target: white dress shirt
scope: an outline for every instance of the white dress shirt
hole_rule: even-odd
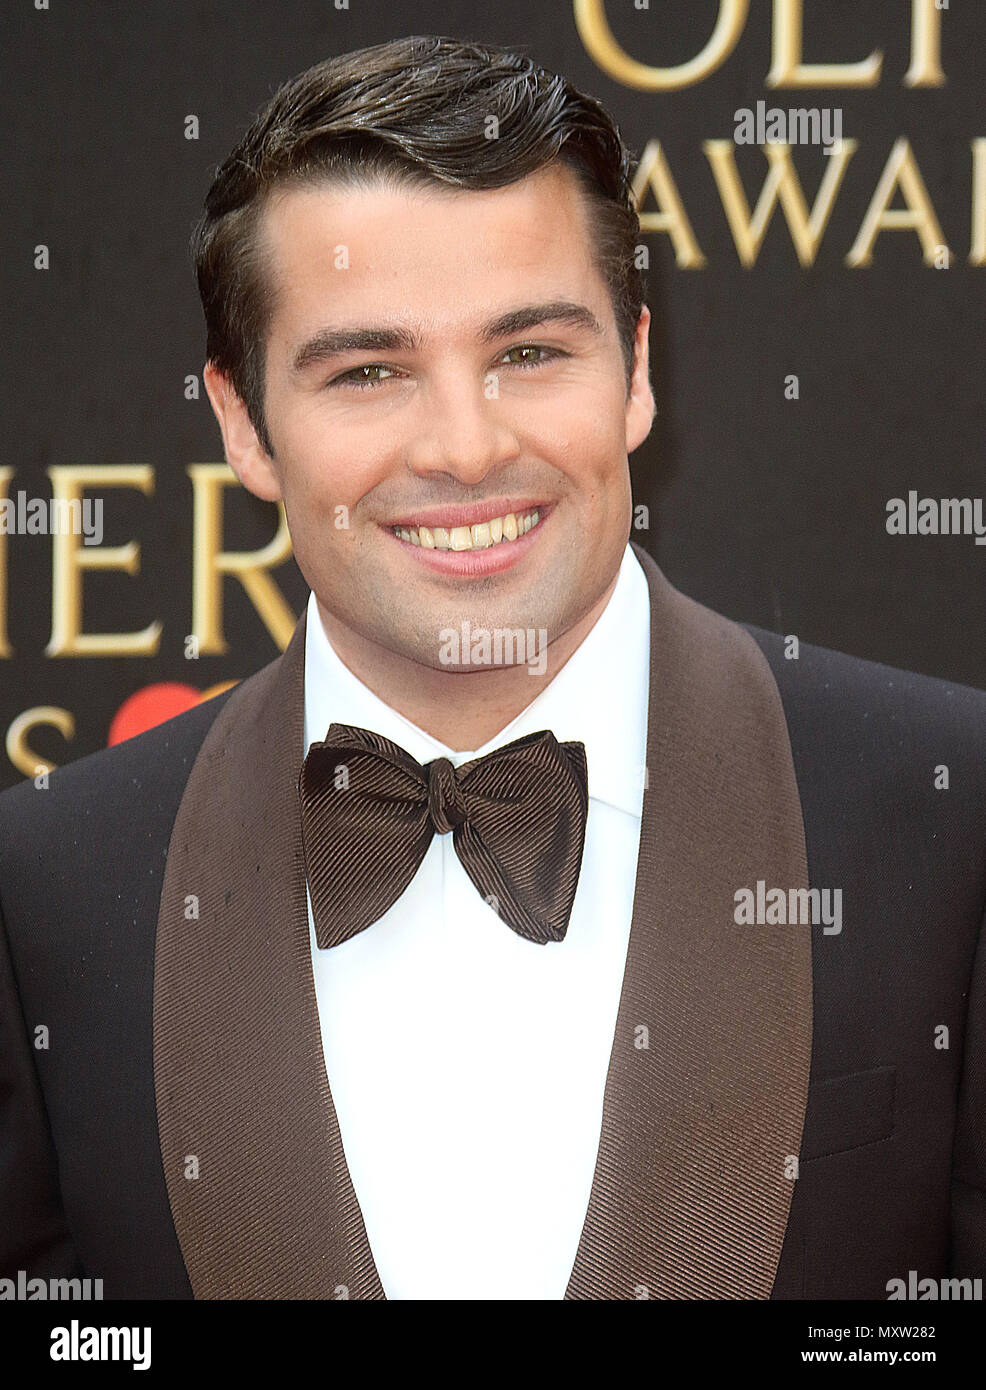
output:
[[[399,744],[423,764],[444,755],[456,766],[531,732],[550,728],[559,741],[581,740],[586,747],[589,801],[582,869],[567,934],[561,943],[534,944],[517,935],[483,899],[454,853],[451,834],[435,835],[414,880],[382,918],[348,941],[321,951],[316,944],[309,900],[311,951],[324,1057],[348,1166],[380,1279],[388,1299],[561,1299],[566,1291],[584,1221],[598,1149],[604,1089],[613,1042],[630,929],[643,795],[649,677],[649,597],[646,577],[628,545],[613,594],[599,619],[559,674],[502,731],[477,750],[454,752],[390,708],[344,666],[325,635],[313,594],[309,599],[305,661],[305,752],[335,721],[372,729]]]

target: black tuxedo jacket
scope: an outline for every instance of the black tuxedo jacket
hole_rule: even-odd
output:
[[[791,659],[780,636],[736,624],[683,597],[641,550],[652,606],[648,771],[629,952],[606,1087],[597,1168],[567,1298],[887,1298],[889,1280],[986,1276],[986,947],[982,946],[986,867],[986,694],[804,645]],[[322,1056],[309,952],[297,779],[302,741],[304,617],[283,657],[231,691],[128,742],[61,768],[42,790],[29,781],[0,798],[0,1274],[102,1278],[106,1298],[383,1297],[345,1159]],[[842,924],[736,920],[736,893],[841,889]]]

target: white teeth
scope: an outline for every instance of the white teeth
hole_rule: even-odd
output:
[[[419,526],[415,528],[396,526],[391,528],[400,540],[425,548],[448,549],[459,551],[488,548],[503,542],[511,542],[528,533],[541,520],[538,508],[518,513],[511,513],[469,526],[460,526],[451,528]]]

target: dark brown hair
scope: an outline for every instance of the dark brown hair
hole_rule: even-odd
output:
[[[329,180],[356,185],[379,177],[479,190],[504,187],[559,160],[574,171],[588,200],[596,261],[610,292],[629,384],[633,366],[634,334],[644,300],[644,278],[634,259],[641,230],[630,186],[630,155],[612,118],[601,104],[527,58],[504,48],[435,36],[414,36],[350,52],[317,64],[280,87],[215,174],[192,238],[194,264],[207,327],[207,358],[226,375],[245,404],[262,445],[274,455],[264,412],[265,347],[273,305],[269,269],[258,246],[257,227],[268,194],[273,188]]]

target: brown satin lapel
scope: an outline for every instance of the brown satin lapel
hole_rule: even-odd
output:
[[[646,790],[629,952],[604,1102],[601,1142],[587,1214],[566,1299],[748,1299],[769,1297],[781,1251],[794,1186],[784,1175],[786,1157],[799,1154],[809,1080],[812,1022],[810,927],[738,926],[732,918],[738,888],[809,886],[802,816],[782,703],[767,662],[748,633],[673,589],[651,559],[636,546],[651,592],[651,667]],[[635,1047],[636,1029],[648,1029],[649,1048]]]
[[[172,1215],[195,1298],[339,1298],[380,1299],[383,1295],[346,1165],[324,1066],[310,956],[297,779],[302,759],[305,620],[303,615],[284,655],[233,692],[205,739],[186,786],[171,838],[159,914],[154,987],[154,1072],[161,1149]],[[186,898],[198,898],[198,920],[185,920]],[[198,1178],[185,1177],[189,1155],[198,1161]]]
[[[586,1219],[566,1299],[675,1298],[767,1298],[780,1256],[793,1185],[784,1175],[785,1158],[799,1152],[811,1052],[811,973],[809,928],[736,926],[733,897],[737,888],[808,886],[801,811],[781,701],[766,660],[744,630],[679,594],[636,546],[650,586],[652,616],[648,770],[630,943],[603,1109],[602,1136]],[[342,1285],[352,1298],[383,1298],[346,1162],[323,1061],[310,959],[297,779],[302,758],[304,618],[283,657],[235,690],[210,730],[192,770],[172,834],[159,914],[154,1003],[155,1083],[162,1154],[175,1227],[194,1294],[199,1298],[334,1298]],[[187,896],[199,897],[199,920],[185,920]],[[198,1157],[199,1178],[184,1177],[188,1154]],[[647,1050],[633,1046],[641,1025],[650,1032]]]

